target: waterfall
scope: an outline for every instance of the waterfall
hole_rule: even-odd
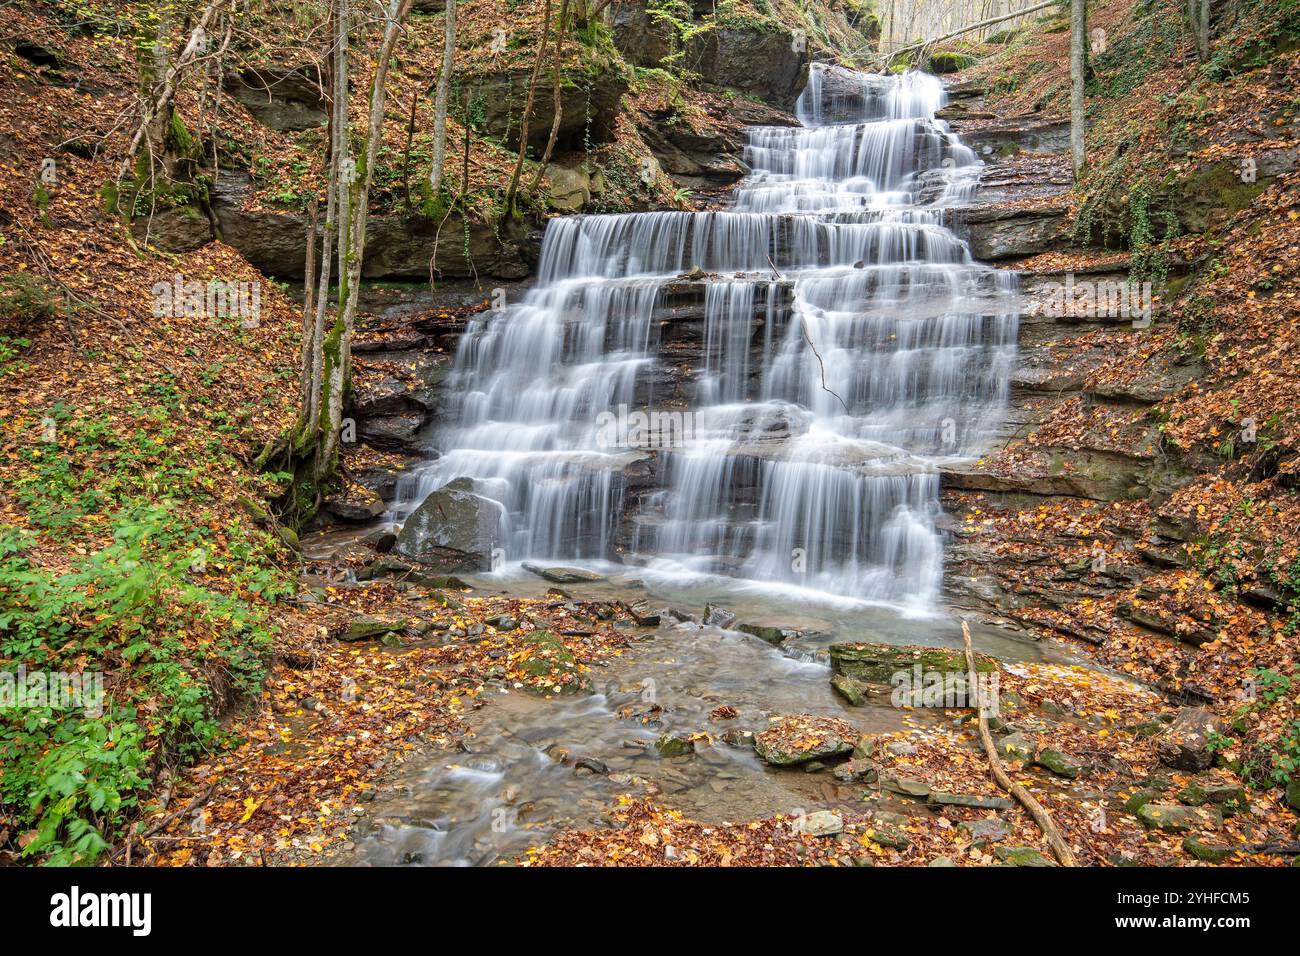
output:
[[[544,237],[537,285],[522,301],[476,317],[461,339],[450,382],[453,405],[435,440],[444,453],[404,489],[409,504],[456,477],[473,478],[475,491],[503,505],[507,558],[615,558],[688,571],[726,574],[893,603],[927,605],[936,600],[942,577],[939,468],[984,449],[1005,405],[1017,334],[1014,274],[979,265],[949,226],[950,207],[969,201],[978,180],[979,161],[934,115],[945,99],[940,81],[924,74],[868,75],[815,64],[796,108],[802,126],[751,128],[745,157],[752,170],[725,211],[576,216],[552,219]],[[628,410],[684,412],[689,420],[664,444],[610,441],[602,426]],[[665,339],[683,302],[703,315],[698,335]],[[682,386],[680,355],[690,359]]]

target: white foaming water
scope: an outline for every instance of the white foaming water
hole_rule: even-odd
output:
[[[751,128],[745,157],[754,171],[738,188],[729,211],[582,216],[551,220],[543,243],[538,284],[521,303],[477,317],[461,340],[450,385],[455,404],[436,440],[444,454],[403,489],[409,507],[449,480],[468,475],[478,492],[503,504],[507,558],[616,558],[620,549],[659,568],[720,573],[921,608],[936,601],[942,575],[938,466],[979,453],[1002,416],[1016,344],[1015,276],[972,262],[967,245],[948,228],[946,208],[967,201],[978,183],[978,159],[933,115],[945,99],[940,82],[925,74],[870,76],[815,64],[796,111],[804,126]],[[682,446],[647,454],[601,445],[598,417],[619,407],[663,409],[664,368],[682,361],[661,345],[664,289],[676,276],[704,269],[702,359],[690,369],[686,401],[702,425]],[[629,467],[651,474],[652,490],[629,491]]]

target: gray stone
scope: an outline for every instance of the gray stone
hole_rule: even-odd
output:
[[[1209,735],[1213,728],[1213,720],[1210,712],[1207,708],[1184,707],[1178,713],[1170,727],[1156,739],[1156,752],[1161,762],[1174,769],[1198,773],[1208,768],[1214,760],[1208,745]]]
[[[604,575],[581,568],[558,566],[545,566],[524,562],[522,567],[526,570],[553,583],[562,584],[570,584],[601,581],[605,580]]]
[[[931,791],[927,798],[927,802],[932,805],[965,807],[972,808],[996,810],[1004,810],[1011,809],[1014,805],[1012,801],[1004,798],[998,797],[952,793],[940,791]]]
[[[908,778],[889,776],[881,776],[879,782],[881,789],[904,796],[920,799],[927,799],[931,793],[929,785],[919,780]]]
[[[498,503],[466,491],[444,488],[431,492],[416,510],[408,516],[399,534],[395,550],[401,554],[445,571],[488,571],[492,569],[492,553],[498,546],[502,508]]]
[[[814,836],[828,836],[843,832],[843,819],[836,813],[826,810],[820,810],[796,818],[793,822],[793,826],[796,832]]]
[[[705,605],[703,621],[707,625],[715,626],[724,629],[730,628],[736,621],[736,615],[721,606],[710,603]]]
[[[972,821],[965,821],[958,823],[958,829],[963,831],[970,837],[973,844],[979,846],[1002,842],[1010,836],[1011,830],[1005,821],[997,817],[993,817]]]

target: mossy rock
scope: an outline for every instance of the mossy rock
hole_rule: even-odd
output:
[[[861,681],[888,684],[895,673],[910,671],[918,664],[923,672],[932,671],[944,673],[967,673],[964,653],[957,650],[900,646],[868,642],[833,643],[829,649],[833,672]],[[976,668],[978,672],[993,673],[997,665],[992,661],[976,657]]]
[[[1050,748],[1046,748],[1039,752],[1034,761],[1035,765],[1046,769],[1054,775],[1068,779],[1078,779],[1082,769],[1080,765],[1060,751]]]
[[[1136,792],[1127,798],[1124,805],[1127,810],[1136,815],[1148,804],[1161,798],[1161,791],[1156,789],[1146,788]]]
[[[1209,776],[1194,778],[1178,793],[1178,801],[1190,806],[1214,805],[1218,807],[1227,815],[1232,815],[1245,809],[1247,804],[1245,788],[1241,785],[1221,778]]]
[[[811,761],[847,755],[853,751],[859,733],[848,723],[837,718],[806,715],[785,716],[776,721],[770,728],[755,737],[755,751],[769,764],[775,766],[791,766]]]
[[[930,72],[941,75],[955,73],[967,68],[977,62],[974,57],[955,51],[936,51],[930,54],[928,61]]]
[[[1183,850],[1199,860],[1216,863],[1221,862],[1232,856],[1234,851],[1231,847],[1214,845],[1205,842],[1195,835],[1188,835],[1182,842]]]
[[[881,846],[899,850],[903,850],[911,845],[911,840],[907,835],[897,828],[887,825],[881,825],[877,824],[868,829],[865,835],[873,842]]]
[[[1226,221],[1243,209],[1250,206],[1267,185],[1264,176],[1251,183],[1242,182],[1239,169],[1224,163],[1217,163],[1199,170],[1176,184],[1177,198],[1174,204],[1181,227],[1187,232],[1197,234],[1205,232],[1217,222]]]
[[[690,737],[665,731],[655,742],[655,749],[661,757],[667,758],[692,755],[695,751],[695,743]]]
[[[1006,865],[1024,867],[1056,867],[1058,864],[1044,856],[1039,850],[1030,847],[1016,846],[1009,847],[997,847],[994,851],[996,857]]]
[[[1140,808],[1137,814],[1138,819],[1150,829],[1157,829],[1171,833],[1183,833],[1208,827],[1216,828],[1222,822],[1217,812],[1203,808],[1195,808],[1171,804],[1148,803]]]
[[[832,687],[852,706],[859,707],[866,705],[865,685],[858,681],[841,674],[835,674],[831,680]]]
[[[369,615],[359,615],[351,620],[337,639],[343,642],[355,642],[380,637],[401,630],[405,625],[405,621],[390,621]]]
[[[528,689],[536,693],[580,694],[591,692],[590,679],[581,673],[578,663],[559,637],[550,631],[538,630],[525,636],[523,658],[515,662],[515,668],[527,678],[525,682]]]

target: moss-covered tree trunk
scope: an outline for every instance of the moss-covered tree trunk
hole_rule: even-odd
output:
[[[342,116],[337,115],[339,157],[334,165],[339,212],[339,281],[338,304],[334,325],[324,337],[319,376],[323,393],[318,419],[320,428],[313,477],[318,487],[329,481],[337,468],[342,436],[342,412],[351,390],[351,343],[355,326],[368,216],[368,196],[381,141],[389,64],[413,0],[390,0],[384,18],[384,31],[371,84],[367,123],[360,137],[360,161],[351,156],[351,136],[346,107],[349,0],[337,0],[340,42],[336,44],[335,100],[342,109]]]
[[[1085,163],[1085,118],[1084,98],[1086,63],[1086,0],[1071,0],[1071,12],[1070,23],[1071,121],[1070,138],[1073,170],[1076,184],[1082,175]]]
[[[442,62],[436,88],[433,154],[430,175],[430,196],[437,203],[443,175],[446,147],[446,127],[451,74],[453,69],[456,37],[456,0],[447,0],[445,10],[444,41]]]

